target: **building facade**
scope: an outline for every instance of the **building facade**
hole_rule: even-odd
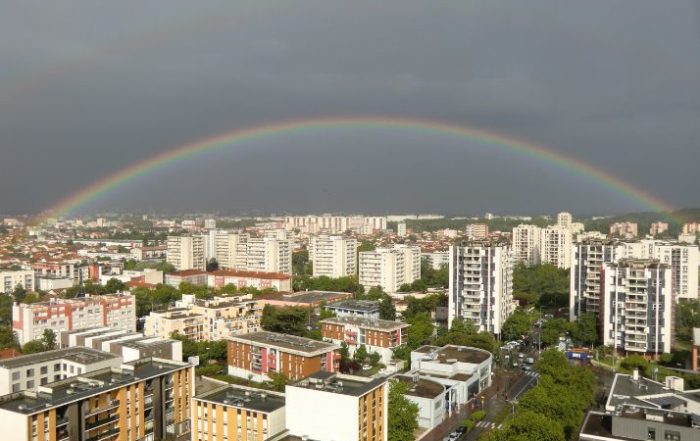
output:
[[[192,235],[190,236],[168,236],[167,241],[167,262],[172,264],[176,270],[184,270],[193,269],[206,270],[205,245],[205,236],[199,235]]]
[[[177,437],[189,433],[191,413],[190,405],[194,389],[194,367],[188,364],[158,359],[144,359],[137,362],[123,365],[118,369],[107,368],[40,386],[36,392],[26,391],[0,397],[0,424],[13,441],[95,441],[99,440],[140,441],[158,441],[168,436]]]
[[[354,317],[327,318],[320,322],[323,339],[339,346],[343,343],[347,345],[350,355],[354,355],[358,348],[364,346],[368,353],[378,353],[381,357],[381,362],[387,365],[393,358],[393,351],[406,343],[408,338],[408,328],[411,326],[406,323],[395,321]]]
[[[349,238],[341,236],[331,236],[324,235],[312,237],[309,244],[309,259],[313,265],[313,277],[317,277],[324,276],[332,278],[336,278],[356,275],[357,271],[357,240],[353,238]]]
[[[0,292],[2,293],[9,294],[13,292],[18,285],[29,291],[35,290],[35,273],[31,270],[18,270],[16,271],[0,271]]]
[[[520,262],[528,266],[540,264],[541,228],[535,225],[520,224],[512,230],[512,243],[514,258],[516,262]]]
[[[623,259],[618,262],[605,264],[601,274],[602,279],[600,306],[601,338],[604,344],[629,353],[640,353],[657,354],[670,352],[673,332],[672,314],[673,300],[671,285],[671,269],[657,260],[645,259]]]
[[[238,336],[228,337],[228,374],[242,378],[250,378],[255,381],[270,381],[273,374],[283,374],[287,379],[295,381],[320,371],[327,372],[336,372],[338,368],[339,357],[337,353],[339,347],[330,343],[295,336],[264,331]]]
[[[468,319],[477,326],[480,331],[487,331],[496,334],[500,334],[502,325],[514,310],[512,283],[513,259],[511,248],[509,244],[494,242],[471,242],[463,245],[450,247],[451,258],[449,276],[449,282],[448,327],[457,318]]]
[[[70,299],[61,299],[55,298],[49,301],[30,304],[15,304],[12,309],[13,323],[13,330],[17,335],[20,344],[40,338],[46,329],[50,329],[56,332],[103,326],[107,326],[111,328],[134,331],[136,327],[136,313],[134,297],[128,293],[92,296]]]
[[[420,278],[420,270],[421,256],[419,247],[403,245],[395,245],[391,248],[385,247],[359,253],[359,283],[367,290],[375,286],[380,286],[385,292],[397,292],[402,284],[409,284]]]
[[[557,226],[549,226],[541,230],[540,252],[541,262],[550,264],[562,269],[569,269],[571,265],[571,257],[572,233],[570,229]]]
[[[291,276],[287,274],[263,272],[232,270],[218,270],[207,274],[207,286],[219,289],[227,285],[233,285],[240,289],[241,288],[252,287],[260,290],[273,289],[279,292],[287,292],[292,290],[292,280]]]
[[[285,386],[287,427],[290,435],[311,440],[361,441],[386,441],[388,437],[388,384],[386,378],[374,379],[324,372],[319,372],[299,382]]]
[[[570,272],[570,320],[574,320],[582,314],[587,313],[599,314],[600,310],[601,280],[601,273],[603,264],[617,262],[623,254],[623,246],[617,242],[606,240],[588,240],[572,245],[572,264]]]

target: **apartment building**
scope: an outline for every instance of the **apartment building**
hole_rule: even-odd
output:
[[[496,334],[500,334],[503,323],[514,312],[515,306],[513,299],[512,277],[513,265],[513,257],[511,248],[509,244],[497,242],[468,242],[460,246],[450,246],[451,259],[449,272],[448,311],[448,326],[458,317],[472,321],[480,331],[486,331]]]
[[[434,251],[430,252],[421,252],[421,259],[427,263],[432,269],[438,270],[445,266],[449,265],[450,259],[450,255],[448,251]]]
[[[627,353],[640,353],[657,354],[670,352],[673,330],[672,315],[673,299],[671,285],[671,269],[657,260],[647,259],[623,259],[615,263],[604,264],[601,276],[601,292],[600,307],[601,337],[605,345],[612,346]]]
[[[638,233],[638,224],[631,222],[618,222],[610,225],[609,232],[610,236],[626,239],[632,239],[637,237]]]
[[[356,239],[340,236],[333,236],[324,235],[312,237],[309,243],[309,259],[312,263],[313,277],[317,277],[324,276],[332,278],[336,278],[356,275],[357,271],[357,249],[358,245]]]
[[[273,289],[279,292],[286,292],[292,290],[292,276],[285,274],[270,272],[262,272],[235,270],[217,270],[207,274],[207,286],[219,289],[227,285],[233,285],[240,289],[241,288],[252,287],[260,290]]]
[[[604,264],[616,262],[624,255],[624,245],[618,242],[607,240],[588,240],[572,245],[572,264],[570,272],[570,320],[574,320],[582,314],[587,313],[599,314],[600,310],[601,276],[601,271]]]
[[[339,346],[343,343],[347,345],[350,355],[354,355],[357,349],[364,346],[367,351],[377,353],[381,356],[381,362],[388,365],[393,358],[393,351],[407,342],[409,325],[403,322],[355,317],[339,317],[320,320],[322,338]]]
[[[541,229],[540,252],[541,263],[548,263],[563,269],[569,269],[571,265],[571,257],[572,233],[570,229],[557,226],[550,226]]]
[[[407,234],[407,226],[405,221],[401,221],[397,223],[397,235],[400,237],[405,237]]]
[[[177,270],[184,270],[193,269],[206,270],[205,245],[205,236],[199,235],[190,235],[188,236],[167,236],[167,249],[166,256],[167,262],[171,263]]]
[[[669,226],[667,222],[655,222],[650,225],[650,227],[649,234],[653,236],[661,235],[662,234],[667,232],[669,228]]]
[[[671,268],[672,284],[672,291],[675,301],[682,300],[694,300],[698,299],[698,268],[700,264],[700,250],[697,245],[666,242],[655,242],[653,249],[653,258],[657,259]]]
[[[341,216],[323,215],[319,216],[311,215],[305,216],[289,216],[285,217],[284,225],[286,230],[297,230],[307,234],[343,234],[349,230],[363,234],[371,234],[377,231],[383,231],[387,229],[387,217],[383,216]]]
[[[396,244],[391,247],[382,247],[374,250],[359,253],[359,283],[367,290],[375,286],[381,286],[385,292],[397,292],[402,284],[411,283],[420,278],[420,267],[421,259],[420,248],[416,246],[400,245]]]
[[[468,224],[465,229],[465,233],[468,240],[480,240],[487,239],[489,235],[489,229],[488,224]]]
[[[251,440],[263,441],[275,438],[286,431],[285,394],[242,386],[208,380],[213,385],[212,389],[196,394],[192,401],[192,433],[191,441]]]
[[[123,362],[130,362],[145,358],[157,358],[182,361],[182,341],[157,337],[147,337],[142,333],[138,333],[101,327],[86,330],[70,331],[62,331],[59,336],[59,340],[61,348],[89,348],[113,354],[120,357]]]
[[[144,359],[134,363],[124,364],[119,368],[110,367],[39,386],[38,391],[25,391],[0,397],[0,424],[13,440],[22,441],[113,441],[153,441],[186,435],[190,430],[190,403],[193,395],[194,381],[194,368],[188,364],[159,359]]]
[[[158,262],[163,261],[167,259],[167,245],[155,245],[153,246],[143,246],[132,248],[130,252],[132,258],[137,261],[143,261]]]
[[[1,283],[0,288],[2,293],[11,294],[17,286],[21,286],[29,291],[33,291],[35,288],[35,275],[33,270],[15,270],[13,271],[0,271],[0,281]]]
[[[219,340],[224,339],[231,335],[239,335],[260,330],[260,324],[263,306],[249,295],[245,296],[235,296],[215,297],[211,299],[196,299],[194,295],[183,295],[181,300],[176,303],[176,307],[183,307],[202,316],[203,322],[202,340]]]
[[[334,372],[338,370],[339,357],[337,353],[339,347],[331,343],[319,341],[301,337],[264,331],[260,331],[244,335],[228,337],[228,374],[243,378],[250,378],[255,381],[269,381],[271,373],[283,374],[287,379],[295,381],[320,371],[329,372]]]
[[[604,411],[590,411],[583,422],[578,438],[583,441],[616,441],[620,440],[633,441],[664,440],[687,441],[700,439],[700,400],[698,396],[699,390],[684,390],[683,378],[668,376],[663,384],[640,376],[635,370],[632,375],[622,374],[615,375]]]
[[[535,225],[520,224],[512,230],[512,243],[514,258],[516,262],[521,262],[526,265],[530,266],[540,264],[540,258],[541,234],[541,228]]]
[[[214,235],[214,256],[218,263],[220,268],[229,269],[245,269],[246,265],[245,257],[246,253],[246,247],[247,235],[240,232],[233,232],[221,230],[210,231],[210,235]]]
[[[388,437],[388,392],[389,386],[386,378],[374,379],[352,376],[320,371],[299,382],[285,386],[286,404],[286,424],[291,436],[312,440],[361,441],[386,441]]]
[[[685,223],[682,228],[682,233],[685,234],[697,234],[700,230],[700,223],[696,222],[691,222],[693,223]]]
[[[129,293],[119,293],[97,296],[88,296],[81,298],[65,299],[54,298],[49,301],[30,304],[14,304],[12,308],[13,330],[17,335],[20,344],[40,338],[46,329],[51,329],[56,332],[78,329],[106,326],[116,329],[134,331],[136,326],[136,319],[135,298]]]
[[[557,226],[558,226],[565,229],[571,229],[572,227],[573,222],[573,218],[571,214],[567,212],[560,212],[557,216]]]
[[[292,261],[293,241],[289,239],[280,239],[269,237],[262,237],[260,238],[248,238],[246,242],[246,270],[257,272],[269,272],[292,275]]]
[[[123,362],[119,356],[101,351],[84,348],[69,348],[49,351],[40,353],[24,355],[0,361],[0,396],[25,390],[35,390],[40,386],[63,379],[108,367],[117,367]]]
[[[371,300],[358,300],[349,298],[347,299],[325,305],[325,309],[334,313],[336,317],[340,318],[347,317],[355,317],[369,319],[380,319],[380,310],[379,301]]]

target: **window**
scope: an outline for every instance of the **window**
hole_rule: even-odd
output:
[[[44,366],[40,368],[40,374],[43,375],[47,374],[48,372],[48,366]]]
[[[656,440],[656,429],[654,428],[648,428],[648,431],[647,440]]]
[[[44,385],[48,383],[48,378],[46,377],[42,377],[39,384]]]
[[[20,384],[18,383],[16,383],[12,385],[12,391],[13,393],[21,391],[20,390]]]
[[[55,365],[54,363],[53,370],[56,371],[60,371],[61,369],[61,365],[60,363],[56,363]]]
[[[680,432],[676,431],[665,431],[664,434],[664,440],[671,441],[679,441],[681,440],[681,436]]]
[[[20,373],[18,372],[13,372],[12,375],[12,380],[15,381],[19,380],[20,378]]]
[[[34,369],[27,369],[26,372],[26,376],[29,377],[33,377],[34,375]]]
[[[31,389],[34,388],[34,382],[33,380],[29,380],[28,382],[27,380],[26,387],[27,389]]]

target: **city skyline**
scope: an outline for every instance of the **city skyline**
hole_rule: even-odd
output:
[[[141,16],[133,20],[124,4],[101,8],[46,5],[38,12],[30,3],[9,5],[1,21],[7,72],[0,81],[0,139],[7,158],[0,163],[0,195],[5,213],[38,213],[110,175],[152,157],[213,136],[296,119],[383,117],[429,120],[486,131],[536,145],[584,163],[675,208],[700,206],[693,188],[697,160],[698,60],[687,55],[700,49],[696,31],[697,8],[690,1],[667,9],[654,2],[638,2],[633,16],[625,6],[589,3],[560,8],[548,1],[514,2],[506,8],[484,2],[424,6],[419,2],[334,4],[302,0],[295,9],[272,4],[215,6],[206,2],[195,7],[182,1],[138,6]],[[158,170],[93,201],[86,211],[150,209],[204,211],[222,207],[241,213],[355,211],[370,212],[513,212],[530,214],[555,211],[575,201],[579,212],[607,214],[647,211],[647,207],[569,169],[470,140],[425,132],[363,127],[298,133],[256,140],[195,157]],[[655,26],[666,29],[661,33],[647,31]],[[26,24],[37,31],[26,36]]]

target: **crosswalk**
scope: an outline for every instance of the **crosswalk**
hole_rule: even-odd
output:
[[[534,371],[528,371],[524,373],[527,374],[525,375],[536,378],[539,377],[539,373],[538,373]]]
[[[484,429],[495,429],[499,428],[503,425],[501,424],[497,424],[493,422],[487,421],[480,421],[476,423],[476,427],[478,427]]]

